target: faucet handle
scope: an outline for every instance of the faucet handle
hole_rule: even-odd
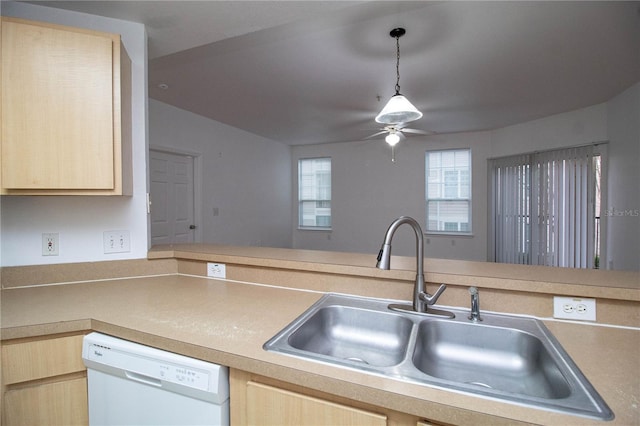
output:
[[[420,294],[419,298],[428,304],[426,305],[431,305],[435,304],[438,299],[444,291],[446,289],[446,285],[445,284],[441,284],[439,288],[437,290],[433,295],[429,295],[428,293],[424,292]]]
[[[477,287],[473,286],[469,288],[469,292],[471,296],[471,305],[470,314],[467,318],[475,322],[483,320],[480,315],[479,298],[479,293]]]

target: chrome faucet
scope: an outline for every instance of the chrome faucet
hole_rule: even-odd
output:
[[[471,296],[471,305],[470,314],[468,317],[468,319],[475,322],[483,320],[480,315],[479,298],[479,293],[477,287],[470,287],[469,292]]]
[[[378,255],[376,267],[380,269],[390,270],[391,244],[395,231],[402,225],[407,224],[413,228],[416,238],[416,258],[417,264],[416,279],[414,287],[413,301],[412,305],[389,304],[389,309],[396,310],[410,311],[418,313],[429,314],[453,318],[454,314],[450,312],[438,310],[431,307],[437,300],[446,288],[445,284],[440,285],[436,292],[432,295],[426,292],[424,274],[424,246],[422,229],[416,220],[407,216],[401,216],[393,221],[386,232],[384,242]]]

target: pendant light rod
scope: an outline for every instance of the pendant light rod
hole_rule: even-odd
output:
[[[400,94],[400,73],[399,69],[400,57],[400,51],[399,38],[406,34],[406,30],[403,28],[396,28],[390,31],[390,36],[396,39],[397,54],[396,69],[397,78],[395,87],[396,95]]]

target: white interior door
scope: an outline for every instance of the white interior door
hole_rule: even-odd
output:
[[[189,243],[194,242],[195,231],[194,206],[194,160],[191,156],[154,150],[150,150],[151,220],[151,244]]]

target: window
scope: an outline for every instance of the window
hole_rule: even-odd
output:
[[[304,228],[313,228],[326,229],[331,228],[331,158],[314,158],[312,159],[300,159],[298,163],[298,189],[299,211],[299,227]]]
[[[489,259],[498,262],[581,268],[597,268],[599,263],[600,227],[600,183],[603,164],[601,158],[606,145],[590,146],[555,150],[500,158],[489,160],[490,185],[489,192]]]
[[[426,232],[459,233],[467,234],[471,232],[471,154],[469,148],[459,150],[431,151],[426,153]]]

